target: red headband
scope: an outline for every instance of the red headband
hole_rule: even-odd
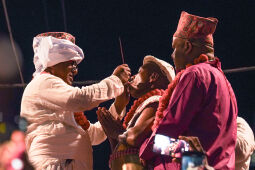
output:
[[[36,36],[37,37],[47,36],[51,36],[59,39],[65,39],[70,41],[75,44],[75,37],[68,33],[64,32],[45,32],[47,33],[42,33]]]

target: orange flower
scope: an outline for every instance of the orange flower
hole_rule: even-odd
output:
[[[87,119],[83,112],[76,112],[75,114],[74,112],[74,117],[77,124],[78,124],[85,130],[87,130],[89,128],[90,124],[90,123]]]
[[[134,102],[126,116],[125,116],[123,124],[123,127],[126,129],[129,122],[132,118],[136,110],[144,101],[150,97],[156,95],[160,95],[161,97],[164,92],[164,90],[155,89],[147,93],[141,97],[134,101]]]

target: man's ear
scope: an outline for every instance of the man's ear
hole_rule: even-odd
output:
[[[184,46],[185,53],[187,56],[190,52],[191,53],[193,47],[190,41],[186,40]]]
[[[155,72],[154,72],[150,75],[149,80],[150,84],[151,83],[156,81],[159,77],[159,74]]]

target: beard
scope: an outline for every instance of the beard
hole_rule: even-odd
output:
[[[130,84],[129,88],[129,92],[132,97],[134,98],[138,98],[142,96],[147,93],[147,92],[151,90],[151,86],[149,82],[143,82],[145,83],[140,83],[136,85],[134,85]]]

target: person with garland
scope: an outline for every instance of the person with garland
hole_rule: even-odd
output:
[[[96,107],[101,103],[121,95],[124,91],[124,85],[130,78],[130,68],[125,64],[119,66],[114,70],[112,75],[108,77],[96,84],[79,88],[71,86],[75,75],[78,73],[77,65],[83,60],[84,56],[82,49],[75,45],[75,39],[71,34],[63,32],[51,32],[39,34],[34,38],[33,43],[35,72],[31,81],[24,90],[21,103],[21,111],[20,115],[28,120],[25,143],[29,160],[36,170],[56,170],[58,169],[93,170],[93,164],[92,145],[97,145],[103,142],[107,138],[99,122],[92,124],[88,121],[82,112]],[[116,118],[120,115],[112,115]]]
[[[115,99],[115,111],[120,112],[125,108],[129,101],[129,94],[136,99],[126,115],[122,124],[120,120],[116,120],[111,115],[110,111],[106,110],[106,108],[99,108],[97,112],[98,116],[98,119],[102,125],[110,142],[112,150],[112,154],[110,155],[109,166],[112,170],[129,169],[145,169],[145,167],[141,164],[138,153],[139,153],[139,148],[143,141],[147,137],[152,133],[151,126],[154,120],[159,101],[167,86],[174,78],[175,74],[173,67],[168,63],[155,57],[149,55],[144,57],[143,64],[136,75],[132,76],[127,88],[126,94],[121,95]]]
[[[26,150],[25,145],[25,135],[23,131],[17,130],[15,130],[11,133],[10,140],[3,142],[5,143],[0,143],[0,170],[32,170],[34,169],[30,164],[27,159],[27,156],[25,150]]]
[[[153,143],[156,133],[174,138],[181,136],[194,136],[198,138],[206,154],[208,160],[208,164],[215,169],[235,169],[235,147],[237,135],[237,128],[236,119],[238,112],[236,98],[232,88],[221,68],[221,64],[218,58],[214,56],[214,51],[213,34],[219,21],[215,18],[206,18],[193,15],[183,11],[180,18],[177,29],[173,37],[172,46],[173,50],[172,57],[177,73],[175,79],[169,84],[168,88],[163,95],[158,107],[155,120],[152,127],[153,131],[152,135],[146,139],[140,148],[140,158],[152,164],[154,170],[172,169],[180,169],[180,164],[172,161],[173,157],[158,155],[152,152]]]

